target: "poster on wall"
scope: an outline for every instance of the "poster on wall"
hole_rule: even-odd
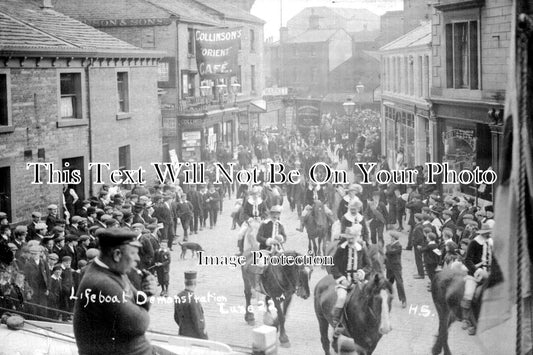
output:
[[[195,34],[196,48],[196,57],[199,73],[201,80],[214,79],[238,74],[238,63],[237,59],[242,33],[242,28],[226,28],[224,29],[208,29],[196,30]]]

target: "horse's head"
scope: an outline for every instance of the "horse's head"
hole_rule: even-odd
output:
[[[390,319],[390,314],[392,299],[392,286],[381,273],[374,273],[371,277],[367,284],[365,286],[365,292],[368,298],[368,304],[371,315],[377,323],[379,322],[379,329],[380,334],[386,334],[392,330]]]
[[[369,257],[371,263],[372,271],[376,273],[384,273],[385,269],[385,255],[382,248],[378,245],[372,244],[367,247],[368,258]]]
[[[327,218],[324,205],[320,200],[315,200],[313,204],[311,213],[317,225],[321,226],[326,224],[327,220]]]

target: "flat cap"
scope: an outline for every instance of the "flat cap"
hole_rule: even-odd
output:
[[[54,272],[60,270],[62,271],[62,268],[61,264],[57,264],[53,266],[52,271]]]
[[[35,212],[32,212],[31,216],[33,217],[40,218],[42,217],[41,213],[37,211],[33,211]]]
[[[147,228],[150,232],[154,232],[155,230],[159,228],[160,227],[156,224],[151,224],[147,226]]]
[[[89,236],[85,235],[83,235],[79,237],[78,242],[82,242],[90,239]]]
[[[61,236],[54,238],[55,243],[58,243],[65,240],[65,237]]]
[[[74,223],[78,223],[82,221],[84,219],[80,216],[76,215],[72,217],[71,222]]]
[[[49,210],[54,209],[58,209],[58,206],[55,204],[51,204],[47,207]]]
[[[453,215],[452,211],[445,209],[442,213],[442,215],[446,215],[451,216]]]
[[[27,231],[27,226],[19,225],[17,227],[16,225],[14,232],[17,233],[26,233]]]
[[[415,213],[414,216],[414,218],[421,220],[425,219],[424,218],[424,214],[420,213]]]
[[[40,222],[41,223],[37,223],[35,226],[35,228],[36,230],[47,229],[47,227],[46,223]]]
[[[64,262],[72,261],[72,257],[71,257],[67,255],[66,255],[62,257],[61,261]]]
[[[281,213],[282,209],[282,207],[278,205],[273,205],[270,209],[270,213]]]
[[[108,227],[119,223],[116,219],[112,218],[110,218],[105,221],[106,226],[108,226]]]
[[[70,234],[65,236],[65,241],[67,242],[78,241],[78,236]]]
[[[98,249],[94,248],[89,248],[86,253],[87,259],[91,260],[100,255],[100,251]]]
[[[57,261],[58,259],[59,261],[59,257],[56,253],[52,253],[48,255],[48,259]]]
[[[144,230],[145,229],[144,224],[140,223],[136,223],[131,226],[132,228],[133,229],[138,228],[142,230]]]
[[[96,236],[97,236],[101,245],[110,247],[128,244],[134,246],[138,247],[142,247],[142,244],[136,240],[137,236],[137,233],[130,231],[126,229],[118,228],[109,228],[105,229],[100,229],[96,232]]]
[[[402,237],[402,233],[393,230],[389,232],[389,235],[396,240],[397,240]]]
[[[471,214],[467,214],[463,215],[463,220],[468,219],[473,220],[474,218],[475,217]]]

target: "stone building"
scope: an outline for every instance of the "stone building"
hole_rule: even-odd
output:
[[[252,100],[259,98],[264,87],[263,70],[263,21],[245,11],[252,5],[252,1],[242,1],[234,5],[214,0],[185,0],[181,1],[163,0],[118,0],[111,3],[104,0],[58,0],[56,7],[64,13],[123,40],[146,49],[156,49],[166,53],[159,65],[158,81],[163,125],[163,150],[165,162],[170,160],[169,151],[176,150],[178,158],[185,160],[201,160],[213,155],[222,145],[232,149],[238,143],[239,117],[243,117],[246,123],[248,107]],[[238,57],[239,71],[217,82],[211,81],[201,82],[196,60],[195,31],[213,28],[237,28],[242,30],[241,46]],[[232,90],[231,83],[239,83],[233,87],[236,92]]]
[[[432,111],[437,127],[437,161],[447,162],[456,170],[472,169],[478,167],[483,170],[491,168],[498,173],[499,167],[498,162],[501,149],[501,138],[504,101],[507,78],[511,29],[512,0],[442,0],[436,4],[432,19],[432,44],[433,42],[431,93]],[[486,200],[492,200],[491,186],[471,186],[460,186],[461,191]]]
[[[410,168],[433,160],[435,157],[433,148],[435,144],[431,132],[435,131],[435,124],[429,121],[429,92],[431,85],[431,23],[427,22],[384,46],[380,49],[381,59],[382,117],[385,118],[381,121],[382,143],[382,150],[389,159],[390,167],[395,166],[396,153],[401,147],[404,151],[404,163]]]
[[[7,0],[0,2],[0,111],[0,210],[8,213],[10,220],[15,223],[25,221],[33,210],[44,210],[49,203],[62,204],[62,193],[66,175],[75,176],[74,170],[79,170],[79,178],[71,181],[80,199],[87,198],[101,187],[95,183],[95,175],[88,170],[89,162],[108,162],[113,170],[144,168],[148,171],[143,177],[148,180],[155,178],[149,163],[161,160],[161,124],[157,93],[157,66],[161,53],[142,50],[55,11],[49,1]],[[57,172],[50,179],[49,172],[42,167],[40,176],[42,184],[34,184],[33,169],[27,167],[27,163],[50,163]],[[107,173],[103,182],[110,182]]]

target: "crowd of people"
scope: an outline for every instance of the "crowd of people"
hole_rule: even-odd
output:
[[[407,185],[395,184],[362,184],[362,173],[355,167],[354,162],[379,161],[379,168],[387,170],[389,158],[380,153],[379,114],[364,109],[349,120],[324,114],[322,127],[311,128],[306,135],[296,132],[271,132],[256,136],[252,150],[240,145],[234,156],[223,148],[216,157],[223,163],[235,161],[239,168],[248,169],[257,166],[260,171],[260,187],[225,183],[220,185],[172,185],[136,186],[132,191],[121,191],[120,186],[103,186],[96,196],[62,209],[69,212],[60,217],[58,205],[50,204],[45,217],[40,211],[33,211],[30,224],[11,226],[5,213],[0,213],[0,245],[3,263],[0,272],[0,311],[15,310],[25,315],[46,319],[71,320],[74,304],[71,295],[75,295],[85,270],[100,254],[97,232],[103,229],[124,228],[134,233],[139,244],[139,263],[128,275],[134,285],[141,290],[142,270],[149,270],[157,275],[162,297],[168,294],[171,252],[180,229],[185,243],[190,236],[208,228],[215,228],[224,197],[236,197],[232,228],[240,228],[239,248],[242,254],[242,235],[251,217],[265,220],[270,213],[279,214],[275,206],[287,198],[290,208],[303,218],[318,200],[325,205],[333,221],[330,237],[340,248],[354,248],[359,253],[364,246],[377,245],[386,256],[386,271],[389,281],[396,282],[400,301],[405,308],[406,298],[402,276],[400,232],[408,232],[407,250],[413,250],[417,270],[416,279],[434,279],[436,272],[445,267],[463,267],[468,275],[465,295],[462,306],[469,315],[475,287],[487,278],[492,263],[490,235],[494,222],[492,205],[476,206],[471,196],[458,194],[441,196],[435,186],[424,184],[422,169],[416,184]],[[310,167],[321,161],[334,168],[345,161],[353,170],[353,182],[315,184],[307,178]],[[338,266],[332,271],[337,281],[340,300],[352,283],[364,280],[368,275],[366,265]],[[281,162],[288,169],[299,169],[304,177],[299,184],[269,184],[266,178],[266,165],[270,162]],[[360,263],[367,258],[346,255],[336,258],[341,265],[356,260]],[[208,164],[207,180],[214,181],[214,168]],[[475,326],[467,315],[469,333],[475,332]],[[338,304],[334,316],[338,318],[342,304]],[[65,189],[65,201],[72,195],[69,189]],[[318,180],[326,173],[317,169]],[[384,235],[390,235],[390,241],[385,244]]]

